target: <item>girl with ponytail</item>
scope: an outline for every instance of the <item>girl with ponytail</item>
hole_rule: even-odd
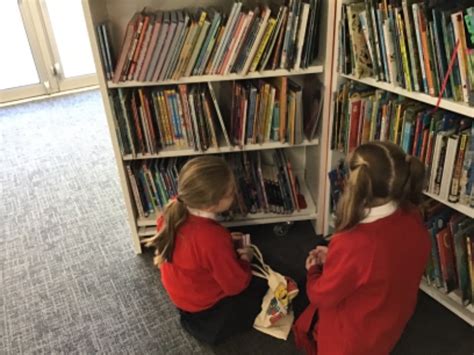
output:
[[[349,175],[336,211],[336,231],[328,247],[319,246],[310,252],[306,261],[307,275],[307,292],[310,304],[294,326],[297,344],[313,351],[317,348],[318,354],[389,354],[401,335],[404,328],[414,311],[420,282],[430,251],[429,236],[417,207],[420,202],[424,180],[424,165],[416,158],[408,155],[397,145],[387,142],[374,141],[357,147],[348,159]],[[312,333],[313,341],[309,343],[302,333]],[[315,314],[319,317],[316,325],[309,329]]]
[[[255,318],[260,311],[262,299],[266,291],[266,283],[262,280],[252,278],[250,263],[253,255],[250,248],[234,249],[231,233],[216,221],[216,215],[229,209],[233,202],[235,193],[235,184],[233,172],[223,159],[215,156],[201,156],[188,161],[181,169],[178,179],[178,196],[170,201],[157,221],[157,234],[145,241],[145,245],[155,248],[154,264],[159,268],[163,285],[172,301],[179,310],[181,323],[188,332],[199,340],[212,344],[217,343],[234,334],[251,328]]]

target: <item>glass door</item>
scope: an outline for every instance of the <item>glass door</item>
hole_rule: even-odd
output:
[[[97,80],[95,72],[95,66],[86,26],[81,0],[40,0],[43,17],[45,20],[45,28],[50,41],[54,59],[53,70],[58,81],[59,91],[67,90],[83,86],[88,86],[97,84]]]
[[[28,11],[26,4],[15,0],[5,0],[0,2],[0,48],[5,49],[0,57],[0,103],[33,96],[48,94],[48,89],[47,84],[49,79],[48,75],[39,44],[39,40],[35,33],[30,11]]]
[[[5,49],[0,57],[0,103],[89,86],[97,84],[92,53],[88,38],[81,0],[0,0],[0,48]]]

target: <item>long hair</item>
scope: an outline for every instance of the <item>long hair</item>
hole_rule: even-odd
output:
[[[336,230],[340,231],[350,229],[366,217],[367,211],[377,201],[394,201],[404,208],[410,205],[419,205],[421,200],[425,171],[423,163],[415,157],[407,155],[400,147],[390,142],[374,141],[361,145],[354,150],[348,159],[349,175],[343,194],[336,209]]]
[[[203,156],[189,160],[182,168],[179,174],[178,181],[178,194],[177,198],[171,200],[165,207],[162,213],[163,221],[163,225],[156,235],[145,240],[145,245],[149,247],[156,247],[155,253],[154,264],[158,267],[165,261],[171,262],[178,230],[188,216],[188,211],[187,207],[198,209],[205,209],[217,205],[221,200],[227,194],[234,183],[234,176],[232,170],[222,158],[214,156]]]

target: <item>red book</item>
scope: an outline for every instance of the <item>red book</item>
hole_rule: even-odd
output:
[[[144,40],[148,27],[149,22],[150,20],[150,16],[146,15],[144,16],[143,16],[140,22],[140,34],[139,32],[137,43],[134,54],[133,54],[131,63],[130,68],[127,79],[132,80],[135,74],[135,71],[137,67],[137,63],[141,52],[146,50],[146,48],[143,48],[143,44]]]
[[[358,101],[351,99],[351,103],[350,126],[350,130],[348,142],[349,142],[349,152],[350,152],[357,147],[358,137],[357,138],[358,133],[358,129],[359,125],[358,125],[360,117],[360,113],[361,101],[359,97],[357,100]]]
[[[442,275],[446,291],[449,292],[457,287],[457,282],[455,262],[454,253],[454,247],[453,238],[449,228],[448,227],[439,231],[436,237],[439,251],[440,259],[440,263]]]
[[[135,32],[135,25],[139,18],[139,13],[136,13],[129,22],[127,26],[126,32],[121,48],[119,57],[114,73],[112,80],[114,83],[118,83],[122,77],[122,73],[126,64],[132,42]]]
[[[146,76],[153,53],[156,45],[158,36],[162,21],[162,14],[163,13],[159,12],[156,14],[156,18],[150,39],[149,46],[147,46],[146,51],[145,58],[138,77],[138,81],[144,81]]]

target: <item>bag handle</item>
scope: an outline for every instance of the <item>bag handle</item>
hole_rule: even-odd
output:
[[[264,263],[262,254],[258,247],[254,244],[251,244],[248,246],[252,249],[256,263],[255,262],[251,264],[252,268],[256,270],[252,270],[253,275],[264,279],[268,279],[270,272],[268,271],[269,267],[268,265]]]

